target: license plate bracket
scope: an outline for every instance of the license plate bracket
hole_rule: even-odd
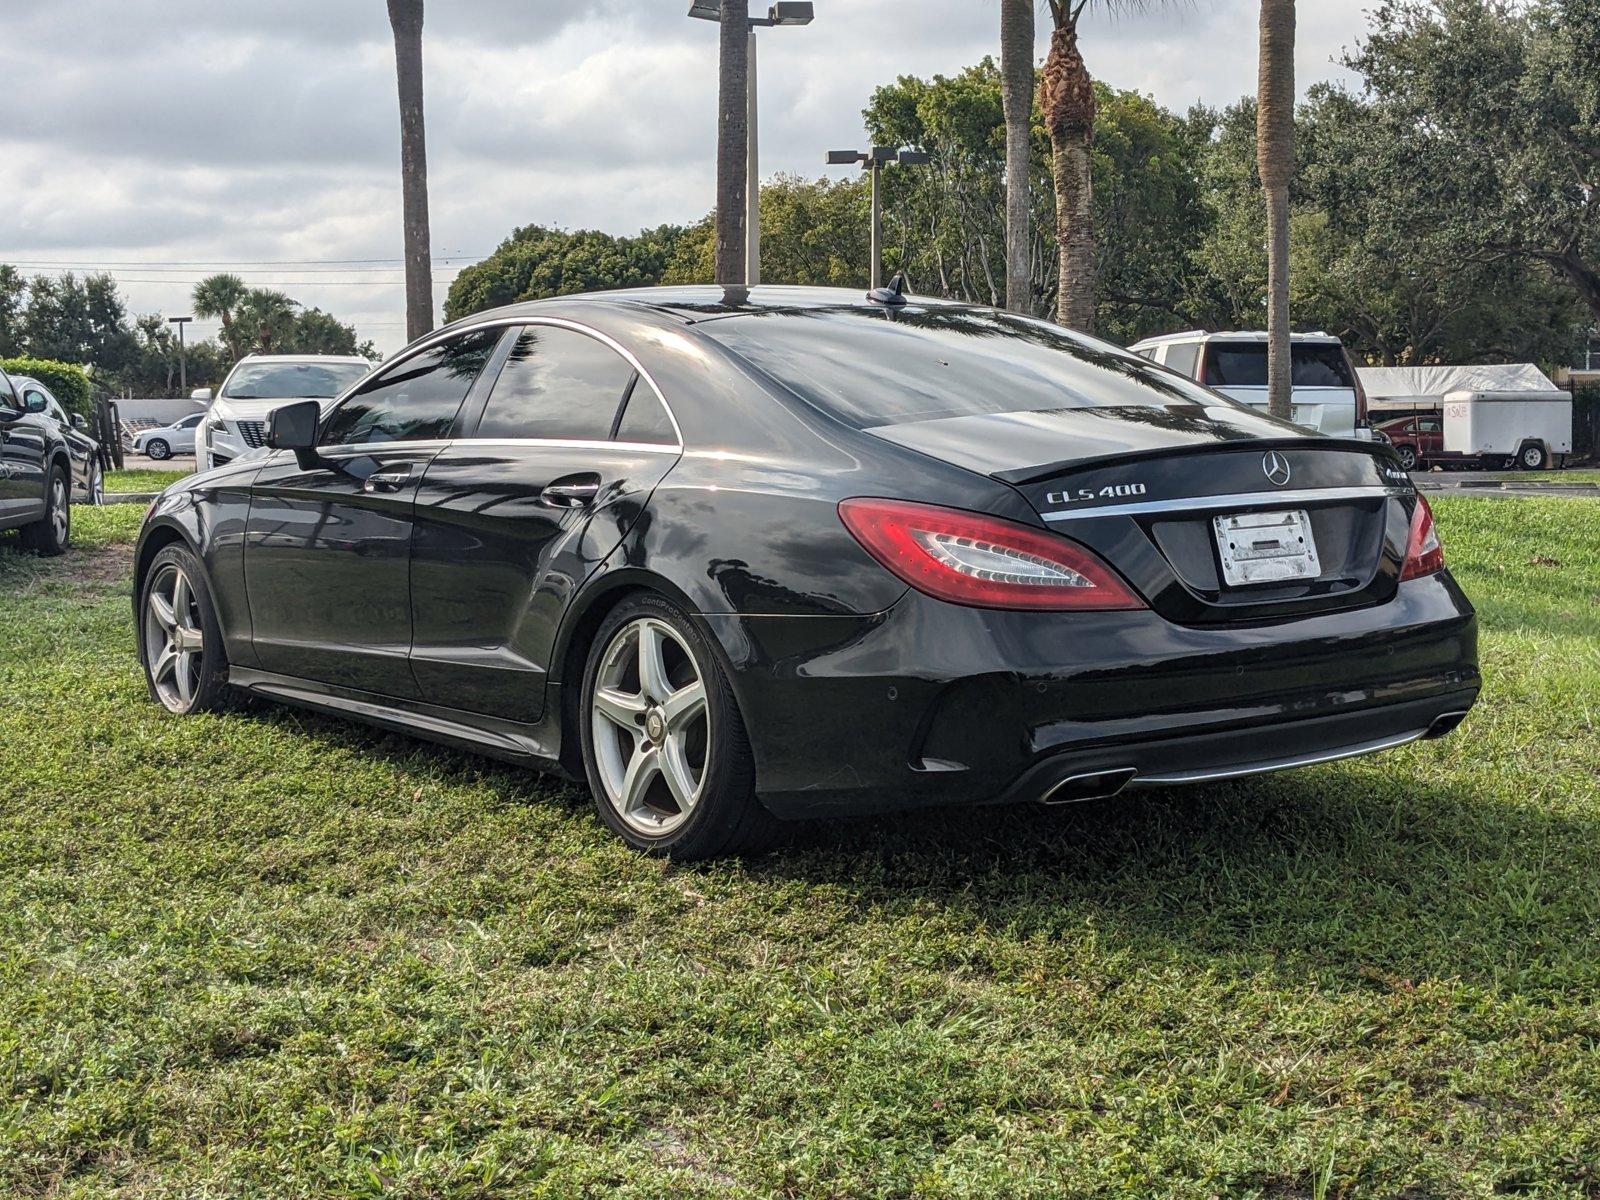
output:
[[[1308,511],[1304,510],[1280,510],[1215,516],[1213,523],[1224,585],[1230,587],[1314,580],[1322,574]]]

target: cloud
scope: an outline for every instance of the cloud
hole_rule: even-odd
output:
[[[28,183],[0,212],[0,261],[144,262],[399,258],[398,119],[390,29],[380,0],[60,0],[7,14],[0,68],[10,96],[0,144],[11,177]],[[630,232],[646,225],[697,220],[711,205],[714,171],[716,30],[686,17],[684,0],[430,0],[424,34],[435,254],[484,254],[515,226],[532,222]],[[760,33],[763,170],[823,175],[822,152],[865,139],[859,115],[874,87],[900,74],[951,73],[997,50],[998,0],[819,0],[815,25]],[[1101,80],[1151,93],[1171,107],[1228,102],[1255,88],[1256,0],[1194,0],[1144,13],[1093,17],[1082,42],[1091,69]],[[355,321],[386,350],[401,343],[403,302],[398,269],[297,273],[265,263],[244,273]],[[1330,60],[1362,34],[1361,0],[1329,0],[1301,9],[1301,85],[1338,75]],[[189,273],[117,266],[135,311],[186,308]]]

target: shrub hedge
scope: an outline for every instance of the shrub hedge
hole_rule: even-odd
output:
[[[92,390],[89,378],[83,368],[75,364],[25,357],[0,360],[0,369],[13,376],[29,376],[43,383],[68,412],[89,415],[92,405]]]

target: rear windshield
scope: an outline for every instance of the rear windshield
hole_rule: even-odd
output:
[[[991,312],[960,309],[889,312],[859,309],[763,312],[701,322],[699,331],[749,362],[811,404],[859,429],[953,417],[1015,412],[1094,408],[1163,407],[1176,402],[1215,406],[1219,400],[1196,385],[1134,355],[1042,322]]]
[[[1205,384],[1215,387],[1266,387],[1268,368],[1267,347],[1264,342],[1240,343],[1213,343],[1206,348]],[[1303,387],[1353,388],[1354,380],[1342,347],[1329,343],[1295,343],[1292,348],[1292,386]]]
[[[224,398],[245,399],[293,398],[334,398],[369,373],[370,367],[357,363],[316,363],[248,363],[234,371],[222,393]]]

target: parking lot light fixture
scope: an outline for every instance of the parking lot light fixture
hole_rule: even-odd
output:
[[[906,148],[875,146],[868,151],[838,150],[827,152],[826,163],[831,166],[859,165],[871,172],[871,252],[870,275],[872,289],[876,291],[882,287],[882,278],[880,172],[883,167],[892,163],[907,165],[927,165],[931,160],[930,153]]]
[[[768,7],[767,17],[749,17],[747,117],[748,133],[747,164],[746,285],[754,287],[761,282],[761,242],[758,107],[758,85],[756,29],[766,27],[809,25],[814,19],[814,4],[807,0],[780,0]],[[721,22],[721,0],[692,0],[688,14],[690,18]]]

